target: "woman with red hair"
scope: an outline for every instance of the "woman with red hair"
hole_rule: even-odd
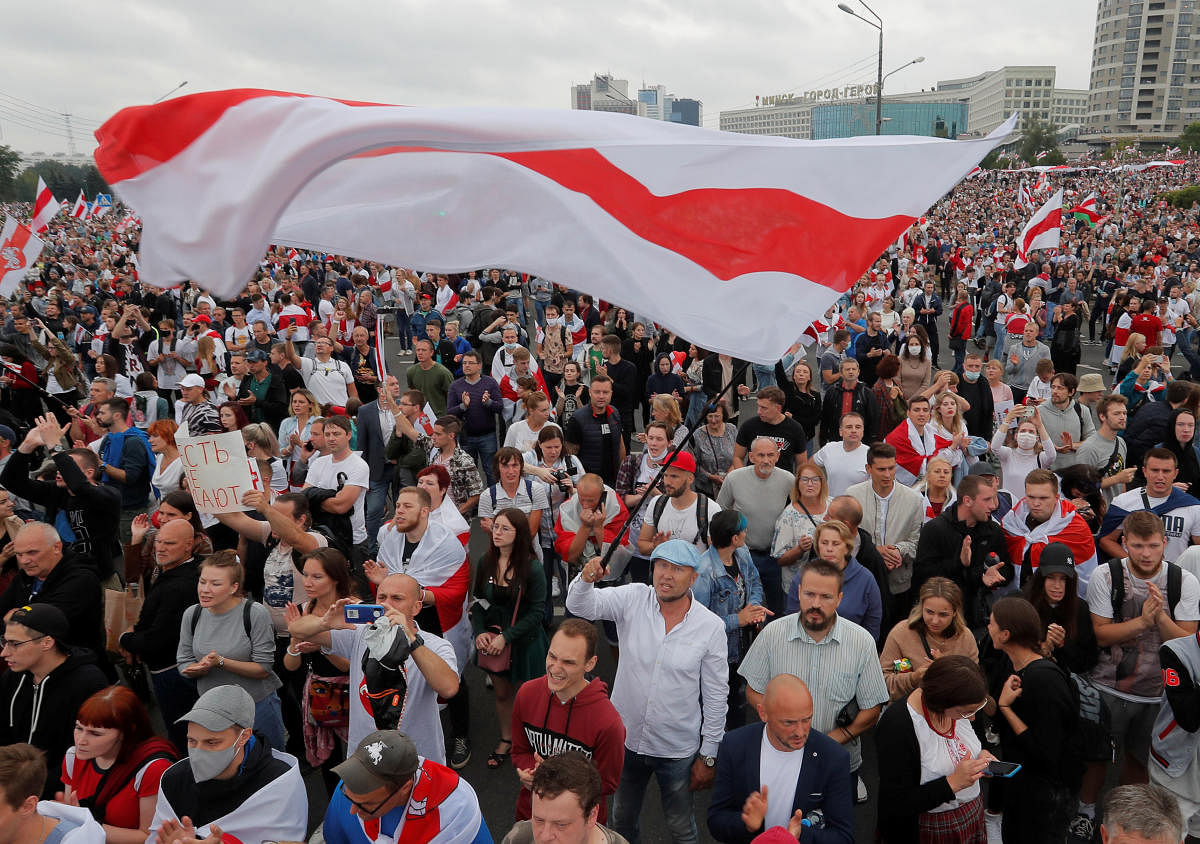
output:
[[[240,431],[250,423],[248,416],[242,406],[233,401],[226,401],[218,407],[221,424],[225,432]]]
[[[74,730],[75,745],[68,750],[63,762],[62,780],[66,790],[57,798],[66,804],[84,807],[103,825],[109,844],[141,844],[146,840],[154,814],[161,776],[179,758],[174,744],[154,735],[146,710],[136,694],[128,688],[114,685],[95,693],[79,707]]]

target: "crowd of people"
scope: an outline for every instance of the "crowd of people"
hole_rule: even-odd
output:
[[[1066,221],[1060,247],[1018,266],[1014,241],[1024,221],[1015,176],[991,174],[962,183],[915,225],[772,366],[750,365],[586,292],[501,267],[450,276],[273,246],[239,297],[223,301],[192,284],[164,291],[138,284],[136,225],[57,219],[36,272],[0,310],[0,642],[0,841],[379,841],[639,842],[649,781],[656,781],[661,822],[676,844],[699,841],[702,826],[719,842],[1086,842],[1121,831],[1162,843],[1200,834],[1200,546],[1200,210],[1167,207],[1159,193],[1198,174],[1194,164],[1172,170],[1078,171],[1060,177],[1074,202],[1097,193],[1102,219]],[[230,514],[196,506],[176,438],[239,432],[262,483]],[[484,753],[488,775],[520,780],[513,816],[484,818],[477,791],[459,772]],[[468,672],[482,672],[497,720],[479,725]],[[616,663],[612,687],[594,674],[601,659]],[[1084,345],[1095,344],[1099,367],[1082,364]],[[770,313],[748,306],[746,331]]]

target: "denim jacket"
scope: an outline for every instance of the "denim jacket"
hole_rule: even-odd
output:
[[[744,547],[736,549],[734,556],[746,591],[745,603],[739,602],[739,591],[732,578],[727,574],[716,549],[711,546],[701,557],[696,581],[692,588],[693,597],[724,620],[728,641],[728,661],[735,664],[741,661],[741,629],[738,622],[737,613],[747,604],[763,605],[763,590],[760,577],[748,550]]]

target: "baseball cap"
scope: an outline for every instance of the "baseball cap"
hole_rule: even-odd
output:
[[[675,565],[689,567],[695,569],[699,568],[700,558],[699,553],[692,543],[678,539],[671,539],[657,546],[652,553],[652,559],[657,560],[663,560]]]
[[[197,314],[192,317],[192,322],[195,323],[211,324],[212,320],[208,315],[204,314]]]
[[[202,388],[206,385],[203,377],[194,373],[190,373],[180,380],[179,385],[182,388],[191,388],[198,387]]]
[[[10,442],[15,442],[17,438],[15,432],[7,425],[0,424],[0,438],[6,439]]]
[[[255,720],[255,705],[253,699],[244,688],[234,685],[221,685],[213,688],[202,694],[187,714],[178,719],[174,723],[194,722],[211,731],[218,732],[234,727],[253,727]]]
[[[1102,377],[1096,373],[1088,373],[1080,376],[1077,387],[1077,392],[1101,392],[1105,390],[1105,386]]]
[[[246,360],[252,362],[264,362],[270,359],[268,355],[260,349],[256,348],[246,353],[245,356]]]
[[[982,476],[999,476],[997,471],[988,461],[980,461],[972,466],[968,472],[969,475]]]
[[[23,606],[13,612],[8,621],[22,625],[34,632],[51,637],[65,646],[70,636],[70,625],[65,613],[57,607],[47,603],[37,603],[30,605]]]
[[[695,459],[693,455],[686,451],[679,451],[669,462],[669,466],[686,472],[695,473],[697,468]]]
[[[333,768],[333,772],[342,779],[347,789],[357,794],[367,794],[384,787],[393,788],[413,775],[419,765],[419,758],[413,741],[404,733],[392,730],[378,730],[366,736],[346,760]]]
[[[1064,574],[1071,578],[1077,577],[1074,557],[1068,546],[1059,542],[1051,542],[1044,547],[1039,558],[1038,571],[1045,576],[1053,574]]]

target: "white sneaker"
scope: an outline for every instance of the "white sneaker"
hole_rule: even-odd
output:
[[[558,578],[552,578],[551,585],[552,598],[557,598],[561,596],[561,587]]]
[[[857,784],[856,803],[861,804],[867,802],[869,796],[868,791],[862,778],[860,776],[856,778]]]
[[[988,844],[1002,844],[1002,822],[1003,814],[999,813],[985,812],[985,827]]]

